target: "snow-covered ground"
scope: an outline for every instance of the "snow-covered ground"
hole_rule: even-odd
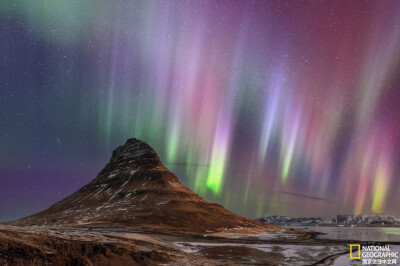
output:
[[[334,266],[341,266],[346,265],[355,266],[362,265],[362,260],[360,260],[350,259],[348,252],[347,254],[342,255],[335,259],[333,264],[331,265]],[[399,255],[400,253],[400,245],[390,245],[391,251],[394,252],[398,252]],[[400,262],[398,258],[397,262],[398,261],[396,265],[398,265]]]
[[[183,256],[196,256],[204,258],[221,259],[229,261],[235,261],[235,258],[248,256],[244,260],[249,261],[253,260],[258,263],[258,259],[269,258],[283,265],[303,265],[316,263],[329,257],[328,265],[361,265],[363,261],[357,260],[350,260],[349,255],[349,247],[344,244],[332,243],[325,237],[327,241],[323,240],[314,242],[310,241],[293,241],[289,238],[293,235],[288,231],[282,230],[267,232],[256,234],[236,234],[229,232],[229,237],[223,238],[222,236],[216,237],[210,232],[209,237],[204,235],[204,240],[197,241],[198,239],[182,236],[159,235],[143,234],[124,229],[100,228],[59,227],[55,226],[27,226],[23,227],[7,225],[0,225],[0,230],[10,231],[24,233],[23,238],[29,238],[33,234],[38,234],[57,238],[88,242],[94,241],[111,244],[129,244],[138,242],[147,244],[147,247],[139,247],[140,250],[150,251],[154,247],[165,250],[171,249],[186,255]],[[400,245],[391,245],[393,251],[400,253]],[[399,231],[392,231],[396,235]],[[337,257],[330,257],[333,255],[337,255]],[[261,263],[269,263],[264,261]]]
[[[290,263],[290,265],[303,265],[317,262],[322,259],[330,255],[347,251],[348,247],[342,245],[334,246],[312,245],[275,244],[257,244],[235,243],[225,243],[203,242],[174,242],[175,246],[181,250],[188,253],[193,253],[198,255],[202,255],[202,250],[211,247],[227,248],[232,247],[243,247],[260,250],[260,251],[265,252],[266,256],[279,253],[283,255],[281,263]]]

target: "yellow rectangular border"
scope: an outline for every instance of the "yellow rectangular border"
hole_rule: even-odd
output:
[[[350,244],[350,259],[360,259],[361,257],[361,249],[360,244]],[[352,254],[353,247],[358,247],[358,255],[357,257],[353,257]]]

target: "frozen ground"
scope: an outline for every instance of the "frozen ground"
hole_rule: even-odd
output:
[[[47,258],[57,265],[57,261],[51,260],[62,254],[72,260],[77,256],[81,256],[81,246],[85,246],[86,258],[91,259],[100,257],[99,261],[108,259],[112,260],[119,259],[123,265],[134,265],[138,261],[152,264],[180,265],[184,264],[197,265],[229,265],[236,264],[243,265],[247,264],[276,265],[308,265],[318,263],[322,265],[361,265],[361,261],[349,260],[349,244],[345,241],[322,239],[296,238],[292,231],[281,229],[269,232],[251,234],[235,233],[231,232],[216,234],[212,232],[208,235],[181,235],[162,233],[142,233],[132,228],[115,228],[99,227],[95,228],[81,227],[39,226],[21,226],[0,225],[0,265],[12,256],[17,256],[16,264],[33,260],[26,252],[24,259],[12,253],[9,247],[13,246],[28,250],[32,247],[39,248],[41,257]],[[400,251],[400,246],[393,246],[394,251]],[[58,250],[65,246],[69,247],[67,251]],[[104,252],[104,254],[96,254],[97,250]],[[91,262],[97,265],[95,260]],[[38,260],[39,264],[44,262]]]
[[[228,250],[232,250],[232,248],[238,248],[255,249],[264,252],[266,257],[275,256],[277,261],[280,263],[290,265],[304,265],[317,262],[326,257],[332,254],[339,254],[349,249],[345,246],[341,245],[334,246],[314,245],[302,245],[280,244],[257,244],[235,243],[221,243],[199,242],[175,242],[174,244],[180,249],[185,252],[203,256],[211,248],[216,248]],[[282,256],[277,256],[278,253]]]
[[[361,259],[359,260],[350,259],[348,252],[336,258],[333,263],[332,266],[342,266],[346,265],[355,266],[362,265],[362,261]],[[391,251],[394,252],[398,252],[399,255],[400,253],[400,245],[390,245]],[[395,265],[399,265],[400,261],[398,259],[398,263]]]

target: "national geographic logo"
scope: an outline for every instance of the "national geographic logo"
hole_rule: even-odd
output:
[[[350,259],[360,259],[361,257],[361,245],[359,244],[350,244]],[[355,256],[352,254],[356,253],[357,255]]]
[[[392,251],[390,245],[386,245],[382,246],[378,245],[363,245],[361,248],[361,244],[350,244],[349,249],[350,247],[350,259],[362,259],[362,264],[372,264],[387,265],[391,264],[392,265],[396,265],[398,260],[398,251]]]

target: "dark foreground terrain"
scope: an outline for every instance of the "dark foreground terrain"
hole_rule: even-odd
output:
[[[282,229],[268,232],[246,234],[231,232],[219,232],[206,235],[187,235],[152,233],[145,234],[137,232],[132,228],[107,228],[43,226],[27,226],[23,227],[7,225],[0,225],[0,265],[161,265],[236,265],[240,264],[257,265],[307,265],[319,262],[329,264],[335,256],[348,252],[348,247],[343,243],[337,241],[315,240],[312,234],[296,233]]]

